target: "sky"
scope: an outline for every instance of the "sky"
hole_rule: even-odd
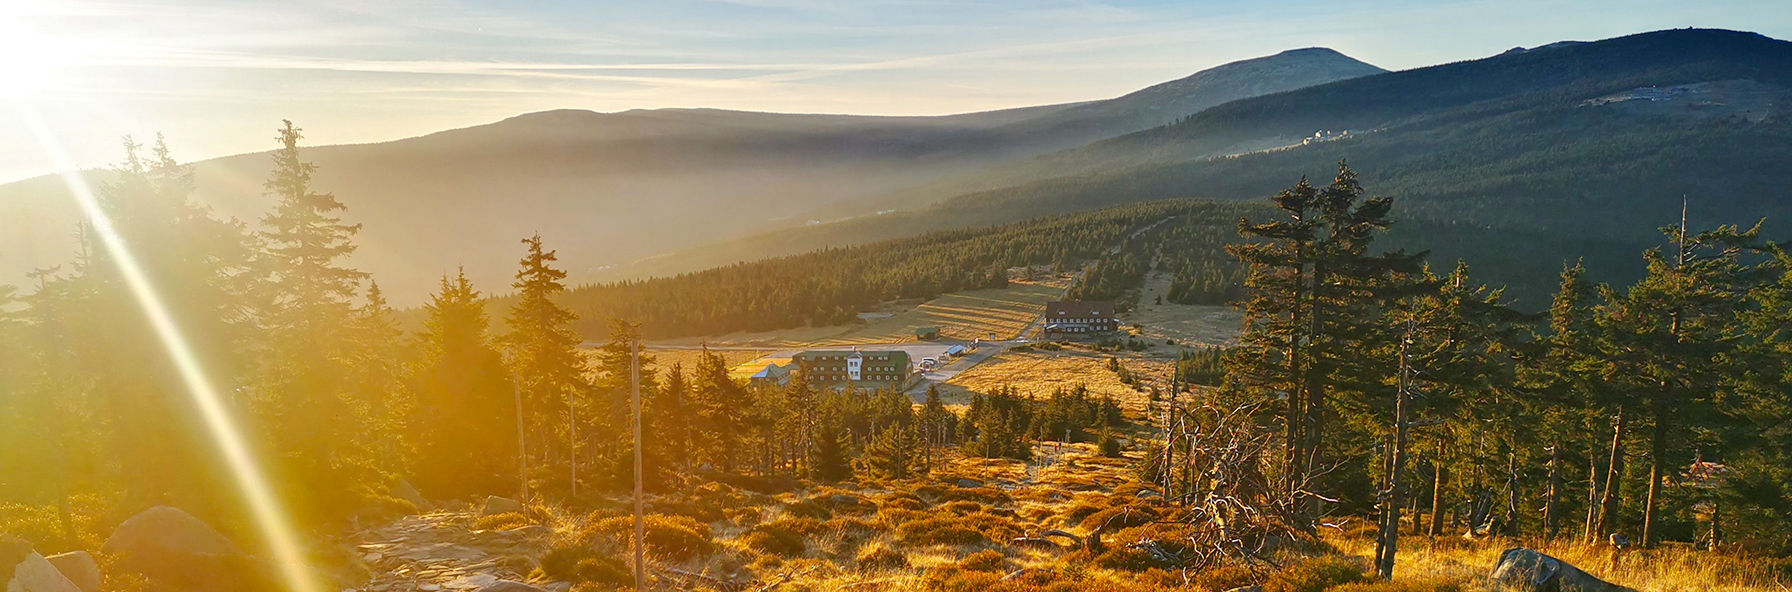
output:
[[[1370,0],[1320,1],[858,0],[665,0],[644,2],[512,0],[300,0],[241,2],[198,0],[0,0],[0,183],[54,171],[55,166],[25,122],[34,117],[82,168],[120,161],[123,136],[147,140],[162,132],[179,160],[194,160],[271,148],[280,119],[294,119],[313,145],[383,141],[491,122],[522,113],[564,108],[616,111],[639,108],[708,107],[762,111],[873,114],[944,114],[1112,97],[1220,64],[1301,47],[1326,46],[1384,68],[1397,70],[1488,56],[1510,48],[1690,26],[1746,30],[1792,39],[1792,8],[1783,1]]]

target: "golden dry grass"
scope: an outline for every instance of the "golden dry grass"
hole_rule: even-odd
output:
[[[1644,592],[1727,592],[1784,591],[1792,582],[1782,578],[1774,561],[1770,560],[1701,551],[1682,545],[1665,545],[1657,549],[1629,551],[1620,558],[1617,567],[1611,564],[1610,547],[1569,541],[1522,540],[1494,540],[1470,542],[1443,539],[1435,543],[1423,536],[1403,536],[1401,549],[1396,560],[1396,581],[1411,580],[1443,581],[1460,584],[1465,591],[1492,590],[1488,575],[1503,550],[1515,547],[1533,548],[1567,562],[1597,577]],[[1343,552],[1365,558],[1373,555],[1374,541],[1366,538],[1331,537],[1327,541]]]
[[[1166,273],[1154,272],[1148,275],[1137,308],[1123,316],[1123,324],[1140,326],[1136,334],[1158,346],[1162,346],[1166,340],[1175,340],[1179,346],[1193,347],[1231,344],[1235,341],[1242,323],[1242,314],[1229,306],[1185,305],[1171,303],[1155,304],[1155,299],[1167,291],[1170,275]]]
[[[742,332],[723,335],[681,338],[659,341],[666,345],[695,345],[764,347],[769,350],[828,345],[857,345],[915,341],[914,330],[921,327],[938,326],[944,338],[964,340],[1015,337],[1043,313],[1045,303],[1062,298],[1070,283],[1070,276],[1049,276],[1033,280],[1011,282],[1008,288],[972,290],[943,295],[928,301],[891,304],[876,313],[890,315],[858,323],[820,327],[806,327],[760,332]]]
[[[1130,414],[1142,413],[1148,402],[1147,394],[1122,383],[1116,373],[1107,368],[1107,359],[1116,356],[1127,369],[1145,381],[1147,390],[1152,384],[1167,390],[1173,366],[1169,360],[1150,358],[1131,353],[1101,353],[1070,347],[1059,351],[1009,351],[1003,352],[951,379],[947,384],[976,392],[989,392],[1001,386],[1013,386],[1027,393],[1045,395],[1057,389],[1071,389],[1078,385],[1084,385],[1091,394],[1112,396]]]

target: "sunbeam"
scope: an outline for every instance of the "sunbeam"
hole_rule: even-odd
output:
[[[143,313],[150,322],[169,358],[177,369],[204,421],[219,452],[227,463],[267,545],[280,567],[283,579],[291,592],[323,592],[306,567],[296,532],[237,428],[218,391],[149,277],[112,225],[81,173],[43,120],[31,106],[20,100],[20,117],[61,175],[68,188],[131,290]]]

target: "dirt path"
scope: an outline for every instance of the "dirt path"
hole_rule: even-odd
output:
[[[475,517],[471,511],[442,510],[404,517],[382,526],[356,533],[356,546],[373,576],[369,581],[355,589],[368,592],[401,591],[449,592],[478,589],[499,580],[523,581],[531,564],[527,557],[538,556],[545,546],[546,528],[535,526],[504,530],[478,531],[469,527]]]

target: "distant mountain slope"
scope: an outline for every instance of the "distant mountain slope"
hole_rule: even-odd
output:
[[[1030,215],[1058,213],[1168,197],[1263,198],[1304,175],[1328,180],[1338,160],[1348,159],[1372,191],[1396,197],[1399,217],[1437,227],[1510,234],[1534,245],[1539,236],[1574,246],[1553,251],[1498,249],[1472,254],[1474,259],[1512,270],[1498,281],[1549,283],[1565,258],[1618,256],[1635,265],[1635,248],[1656,242],[1655,227],[1674,221],[1682,194],[1691,200],[1694,224],[1751,223],[1766,215],[1772,228],[1785,228],[1792,209],[1777,171],[1792,161],[1792,44],[1749,33],[1677,29],[1586,43],[1565,43],[1483,59],[1366,77],[1222,104],[1178,123],[1033,159],[1021,165],[998,165],[986,174],[1016,181],[1010,186],[953,197],[929,209],[869,216],[668,255],[644,262],[640,271],[653,275],[784,253],[785,249],[844,244],[937,228],[998,223]],[[1318,130],[1353,131],[1301,144]]]
[[[528,114],[489,124],[385,143],[306,148],[306,157],[317,162],[316,188],[334,193],[348,205],[347,220],[365,224],[352,264],[373,273],[398,303],[418,303],[440,274],[462,264],[480,287],[493,293],[508,289],[519,238],[540,231],[578,280],[596,278],[608,267],[670,250],[806,223],[805,213],[836,203],[856,203],[1006,161],[1144,129],[1228,100],[1380,71],[1330,50],[1301,50],[1209,69],[1188,78],[1110,100],[935,117],[902,117],[757,113],[704,109],[641,110],[613,113],[566,110]],[[0,186],[0,283],[19,283],[28,269],[65,261],[73,251],[74,209],[59,181],[46,177]],[[264,152],[207,160],[194,166],[199,199],[224,214],[254,221],[271,205],[260,193],[270,160]]]

